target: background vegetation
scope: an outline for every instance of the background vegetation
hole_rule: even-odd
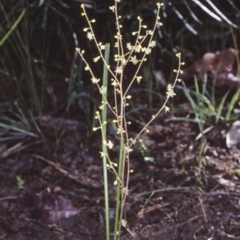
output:
[[[71,106],[77,99],[82,98],[84,107],[82,109],[88,120],[92,105],[96,99],[89,99],[88,78],[83,71],[83,64],[74,49],[78,46],[85,49],[91,60],[96,50],[87,42],[82,30],[86,25],[85,19],[80,16],[79,6],[82,1],[65,1],[61,0],[49,1],[36,1],[32,0],[12,1],[1,1],[1,26],[0,33],[1,39],[7,34],[20,15],[24,12],[23,17],[0,48],[1,60],[0,58],[1,89],[0,102],[9,104],[17,103],[21,110],[29,116],[29,111],[38,116],[48,112],[57,111],[71,111]],[[187,63],[192,61],[207,51],[214,51],[232,46],[232,32],[237,39],[239,33],[237,27],[239,20],[237,4],[229,0],[222,1],[212,0],[212,4],[224,14],[220,15],[210,4],[209,0],[201,4],[196,1],[165,1],[165,6],[162,12],[163,27],[159,29],[155,37],[158,43],[145,70],[146,78],[151,79],[146,82],[148,92],[147,97],[150,105],[153,98],[151,94],[155,84],[152,75],[152,70],[161,69],[168,79],[172,77],[170,73],[175,63],[172,54],[180,49]],[[155,1],[139,1],[124,1],[120,4],[119,11],[123,15],[122,22],[126,39],[131,39],[131,33],[137,26],[136,16],[141,15],[149,27],[154,23]],[[89,13],[97,20],[95,32],[100,42],[108,42],[113,43],[114,29],[114,20],[107,10],[112,1],[86,1]],[[100,74],[102,70],[100,66],[95,69]],[[208,8],[207,12],[202,4]]]

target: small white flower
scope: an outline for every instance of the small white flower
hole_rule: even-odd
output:
[[[110,6],[109,9],[113,12],[115,12],[115,6]]]
[[[132,149],[127,146],[125,146],[125,150],[128,154],[129,153],[134,150]]]
[[[119,85],[117,81],[114,79],[112,79],[112,81],[111,85],[115,87],[117,87]]]
[[[127,43],[127,48],[130,52],[133,48],[132,45],[129,43]]]
[[[156,41],[151,41],[150,45],[149,45],[151,48],[156,46]]]
[[[105,94],[107,92],[107,88],[104,86],[102,86],[99,91],[100,91],[101,94]]]
[[[118,66],[116,69],[116,71],[114,71],[118,74],[121,74],[123,71],[123,67],[122,66]]]
[[[137,46],[135,46],[134,50],[137,52],[141,52],[142,47],[141,44],[137,44]]]
[[[87,37],[90,41],[95,38],[94,37],[94,36],[92,32],[87,32]]]
[[[136,55],[134,55],[134,56],[130,58],[130,60],[135,66],[138,62],[138,61],[136,57]]]
[[[110,139],[107,144],[108,148],[111,149],[112,149],[114,145],[112,141]]]
[[[140,81],[141,83],[142,76],[136,76],[136,79],[139,85]]]
[[[100,56],[93,58],[93,61],[96,62],[100,59]]]
[[[96,84],[101,80],[96,78],[97,77],[92,77],[92,79],[91,80],[93,84]]]
[[[89,65],[86,65],[85,68],[86,71],[90,70],[90,69]]]
[[[173,97],[177,94],[174,93],[173,85],[172,84],[168,84],[167,86],[167,90],[166,95],[167,93],[167,98]]]
[[[165,112],[169,112],[170,110],[171,109],[167,106],[164,106]]]

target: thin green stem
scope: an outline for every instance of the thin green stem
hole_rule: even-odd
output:
[[[103,105],[102,112],[102,142],[103,162],[103,169],[104,185],[104,189],[105,209],[105,224],[106,240],[110,240],[110,231],[109,212],[109,202],[108,183],[108,179],[107,158],[107,147],[106,143],[107,135],[107,128],[106,124],[107,116],[107,104],[105,103],[107,98],[108,75],[108,70],[107,65],[104,64],[103,75],[103,85],[106,89],[106,90],[102,95],[102,107]],[[109,62],[109,58],[110,46],[109,44],[106,44],[105,53],[104,57],[107,64]]]
[[[15,29],[19,23],[22,19],[25,14],[26,10],[27,9],[23,9],[21,14],[20,15],[14,23],[10,29],[0,41],[0,47],[1,47],[11,34]]]

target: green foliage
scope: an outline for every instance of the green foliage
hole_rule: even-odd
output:
[[[27,115],[29,107],[34,114],[41,115],[43,111],[55,110],[63,101],[59,102],[59,96],[55,93],[57,92],[56,85],[66,85],[65,80],[68,80],[68,98],[64,100],[68,110],[73,103],[80,97],[84,105],[83,109],[90,126],[92,123],[92,111],[95,107],[95,101],[91,101],[89,94],[85,92],[81,82],[83,78],[81,64],[74,53],[74,48],[79,45],[78,39],[79,31],[84,21],[79,21],[79,15],[74,13],[76,4],[73,0],[67,2],[63,0],[54,1],[22,0],[24,1],[3,0],[0,4],[2,13],[0,17],[0,37],[2,46],[0,48],[1,59],[0,76],[7,85],[13,89],[13,94],[10,96],[3,94],[0,100],[17,100],[20,106]],[[229,26],[234,27],[234,24],[221,12],[223,3],[235,11],[239,11],[231,0],[211,2],[210,0],[205,3],[199,3],[199,1],[171,0],[166,0],[163,9],[163,16],[164,26],[155,28],[158,34],[161,38],[168,35],[169,33],[173,36],[169,29],[164,29],[168,24],[168,18],[174,14],[186,28],[192,32],[197,32],[202,23],[198,17],[197,11],[205,12],[210,18],[227,23]],[[122,16],[120,23],[124,25],[125,29],[123,34],[126,40],[130,41],[134,39],[131,35],[138,23],[137,16],[142,16],[145,22],[151,27],[154,23],[154,18],[156,10],[156,6],[151,1],[139,0],[131,1],[119,1],[119,11]],[[111,1],[107,0],[103,1],[95,1],[89,1],[88,5],[90,14],[105,20],[106,26],[100,37],[101,41],[109,40],[112,45],[114,39],[114,33],[113,28],[114,16],[108,13],[108,8]],[[148,104],[151,108],[154,101],[153,95],[155,86],[151,78],[146,83],[146,87]],[[150,66],[151,70],[155,68],[154,63],[160,54],[155,54]],[[168,51],[159,41],[157,44],[161,51]],[[102,21],[97,28],[101,27]],[[136,89],[139,87],[134,85]]]
[[[13,109],[9,108],[9,110],[0,115],[0,143],[9,143],[7,148],[3,148],[0,154],[0,158],[4,158],[25,148],[26,148],[32,144],[28,144],[29,139],[36,140],[35,142],[45,139],[45,137],[31,111],[29,113],[30,118],[27,118],[17,105]]]
[[[15,29],[25,14],[25,13],[26,12],[24,8],[22,12],[10,29],[1,40],[0,43],[0,48],[4,43],[7,39],[8,39],[11,34]]]
[[[226,121],[230,121],[235,120],[237,119],[237,115],[235,114],[233,114],[234,107],[238,101],[239,99],[240,94],[240,90],[239,88],[233,96],[230,102],[228,103],[226,116],[225,117]]]
[[[18,176],[16,176],[17,183],[18,189],[23,189],[24,187],[25,182],[20,175]]]
[[[28,0],[20,1],[5,0],[0,2],[0,6],[2,13],[0,19],[1,26],[0,29],[0,37],[4,43],[0,49],[1,58],[0,61],[0,77],[5,80],[6,84],[11,86],[13,90],[13,95],[14,101],[17,97],[20,106],[26,113],[29,108],[36,114],[41,115],[48,98],[54,105],[56,98],[52,84],[53,79],[57,78],[61,81],[65,81],[61,73],[63,64],[67,62],[71,62],[71,55],[74,48],[70,46],[73,41],[72,37],[74,33],[73,26],[73,18],[70,11],[69,6],[62,1],[57,1],[53,4],[47,1],[32,1]],[[9,99],[9,95],[4,97]]]
[[[30,121],[21,113],[13,113],[12,111],[12,115],[13,116],[9,117],[5,115],[0,115],[0,142],[8,141],[13,140],[22,140],[27,137],[36,138],[34,139],[39,139],[39,135],[38,134],[31,131],[32,127]],[[35,125],[38,129],[39,132],[40,130],[35,121]]]
[[[197,138],[198,139],[206,132],[211,129],[215,125],[216,125],[221,121],[229,121],[236,120],[238,116],[234,112],[234,108],[239,98],[240,90],[238,89],[234,95],[229,100],[230,90],[227,91],[220,99],[216,100],[215,97],[215,91],[212,90],[210,94],[206,89],[207,77],[206,75],[203,82],[195,78],[195,89],[191,89],[187,87],[183,82],[182,85],[177,88],[181,89],[191,106],[191,109],[187,109],[187,117],[173,117],[167,120],[170,121],[183,121],[192,122],[197,124],[199,128],[200,134]],[[199,85],[202,85],[202,90],[199,89]],[[215,86],[212,86],[212,89],[215,89]]]

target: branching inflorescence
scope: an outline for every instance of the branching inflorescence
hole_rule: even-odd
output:
[[[115,0],[115,4],[108,8],[115,14],[116,24],[115,46],[117,54],[114,55],[115,66],[111,67],[107,62],[103,52],[107,48],[105,44],[98,42],[95,36],[92,25],[95,21],[95,19],[89,19],[85,9],[84,4],[80,5],[83,11],[82,14],[86,19],[89,26],[83,29],[89,40],[94,42],[98,50],[98,55],[92,59],[95,62],[102,60],[105,68],[106,68],[110,76],[111,85],[114,96],[114,104],[110,105],[107,98],[108,94],[108,87],[101,82],[100,78],[96,78],[84,56],[85,51],[79,48],[76,49],[85,63],[86,65],[85,70],[90,72],[92,83],[97,86],[101,95],[103,96],[101,105],[100,105],[95,117],[99,122],[99,127],[94,127],[93,131],[100,129],[102,132],[102,140],[105,147],[100,153],[102,158],[106,157],[108,164],[104,167],[112,169],[116,176],[116,180],[113,184],[117,185],[116,210],[116,214],[114,235],[114,239],[118,239],[120,235],[121,225],[126,227],[126,220],[123,219],[123,213],[124,205],[128,191],[129,176],[130,172],[129,163],[129,154],[132,150],[132,146],[144,131],[148,131],[147,128],[160,112],[164,110],[169,111],[170,109],[167,105],[168,99],[175,96],[174,89],[177,81],[181,81],[177,78],[181,72],[181,54],[177,53],[176,55],[179,60],[179,64],[177,69],[173,71],[176,72],[176,77],[173,83],[167,86],[166,97],[164,104],[160,107],[158,111],[134,138],[129,138],[128,133],[127,125],[131,123],[126,120],[125,110],[129,105],[129,100],[133,97],[128,93],[134,82],[141,83],[142,77],[138,74],[143,62],[147,60],[147,55],[151,54],[152,48],[156,46],[156,42],[153,38],[156,28],[161,27],[160,16],[159,18],[160,9],[163,4],[159,3],[156,4],[157,8],[156,20],[152,30],[148,30],[146,25],[143,24],[142,18],[138,17],[138,30],[131,33],[135,38],[135,44],[127,43],[125,47],[123,43],[122,26],[120,23],[121,17],[118,13],[118,4],[121,0]],[[103,132],[104,127],[107,123],[106,120],[103,120],[100,113],[107,107],[113,113],[114,117],[113,121],[117,127],[116,133],[118,134],[120,140],[119,155],[119,161],[117,164],[110,159],[107,149],[112,149],[114,145],[112,141],[107,139]],[[123,82],[124,70],[127,64],[132,64],[136,65],[136,70],[126,89],[123,89]],[[110,234],[107,230],[106,235]],[[109,240],[108,236],[105,238]],[[106,219],[108,217],[106,213]]]

